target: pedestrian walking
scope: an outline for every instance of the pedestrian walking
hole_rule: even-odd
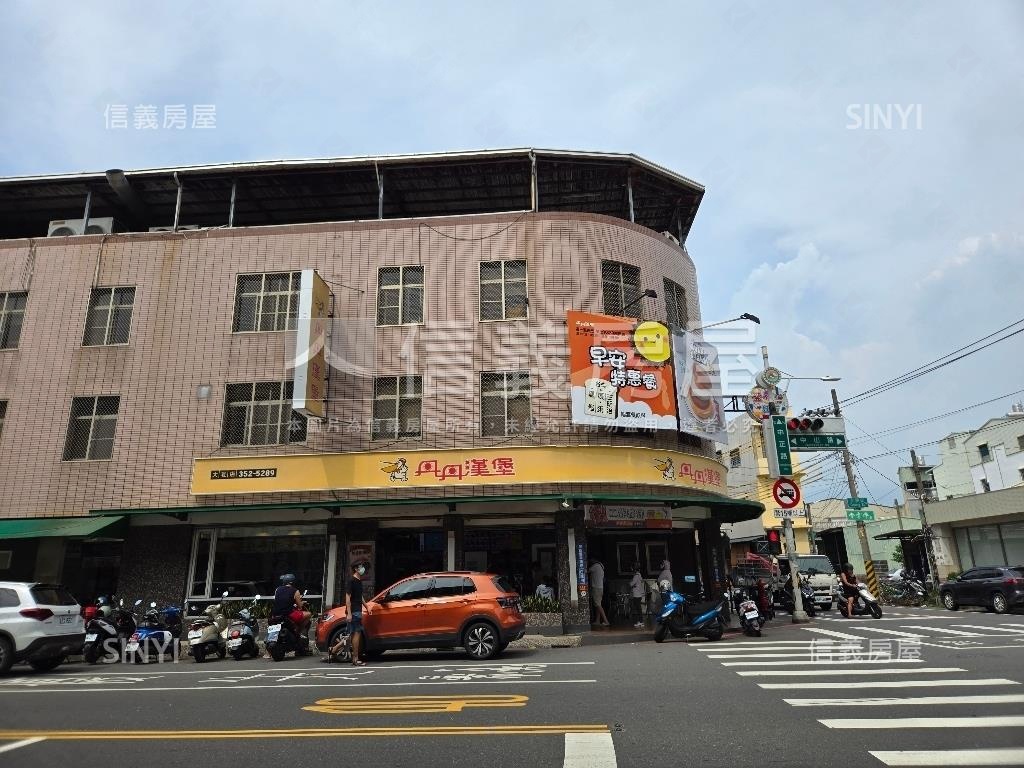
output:
[[[590,595],[594,608],[594,621],[601,626],[609,626],[609,622],[603,606],[603,596],[605,576],[605,572],[603,564],[595,558],[591,558],[588,572],[590,583]]]
[[[352,645],[352,663],[356,666],[365,666],[365,662],[360,657],[364,638],[362,621],[363,615],[363,587],[362,578],[367,569],[364,563],[353,564],[352,573],[346,593],[346,605],[349,621],[349,629]]]
[[[630,585],[631,592],[632,614],[634,621],[634,628],[641,629],[645,626],[642,620],[642,602],[644,595],[644,582],[642,577],[639,563],[635,563],[633,568],[634,572]]]

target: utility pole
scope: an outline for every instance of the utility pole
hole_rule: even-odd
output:
[[[809,618],[803,607],[799,576],[795,538],[792,519],[786,518],[783,522],[784,532],[791,571],[790,575],[792,588],[793,603],[792,623],[809,623]],[[775,392],[775,385],[770,386],[772,396],[769,400],[769,415],[775,414],[774,396]],[[762,346],[761,350],[765,371],[769,368],[767,346]],[[762,421],[762,431],[764,426]]]
[[[938,572],[934,554],[931,533],[927,520],[925,509],[923,476],[916,452],[913,448],[910,452],[918,492],[919,508],[922,530],[925,537],[926,553],[934,587],[938,585]]]
[[[805,517],[807,522],[808,528],[809,550],[811,554],[817,554],[816,538],[811,517],[811,506],[810,502],[805,501],[804,504]]]
[[[865,569],[865,573],[870,591],[877,598],[880,594],[879,584],[872,560],[865,522],[858,519],[856,523]],[[849,450],[844,448],[842,454],[850,492],[852,498],[859,498],[856,478]],[[838,396],[836,390],[831,389],[835,417],[840,415],[840,410]]]

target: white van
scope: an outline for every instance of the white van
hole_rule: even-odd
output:
[[[811,555],[799,554],[794,556],[800,574],[807,577],[815,596],[815,605],[818,610],[829,610],[833,608],[835,588],[839,586],[839,579],[829,558],[824,555]],[[780,554],[777,558],[782,578],[789,579],[791,574],[790,556]]]

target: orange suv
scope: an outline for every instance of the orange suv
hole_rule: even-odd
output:
[[[474,660],[490,659],[503,651],[511,641],[521,638],[526,632],[519,596],[503,576],[474,572],[444,572],[419,574],[399,581],[364,604],[363,621],[366,654],[372,658],[392,649],[463,647]],[[348,618],[344,605],[330,609],[318,618],[316,629],[316,646],[323,652],[348,634]],[[349,651],[346,643],[345,660]]]

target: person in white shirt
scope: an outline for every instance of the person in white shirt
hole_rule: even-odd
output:
[[[643,579],[641,575],[639,564],[634,564],[634,571],[632,579],[630,583],[632,608],[632,612],[635,623],[633,628],[642,629],[644,625],[642,618],[642,601],[644,596],[645,588]]]
[[[609,622],[602,603],[604,587],[605,573],[603,564],[598,560],[591,558],[588,570],[590,585],[590,595],[595,611],[595,621],[601,626],[608,626]]]

